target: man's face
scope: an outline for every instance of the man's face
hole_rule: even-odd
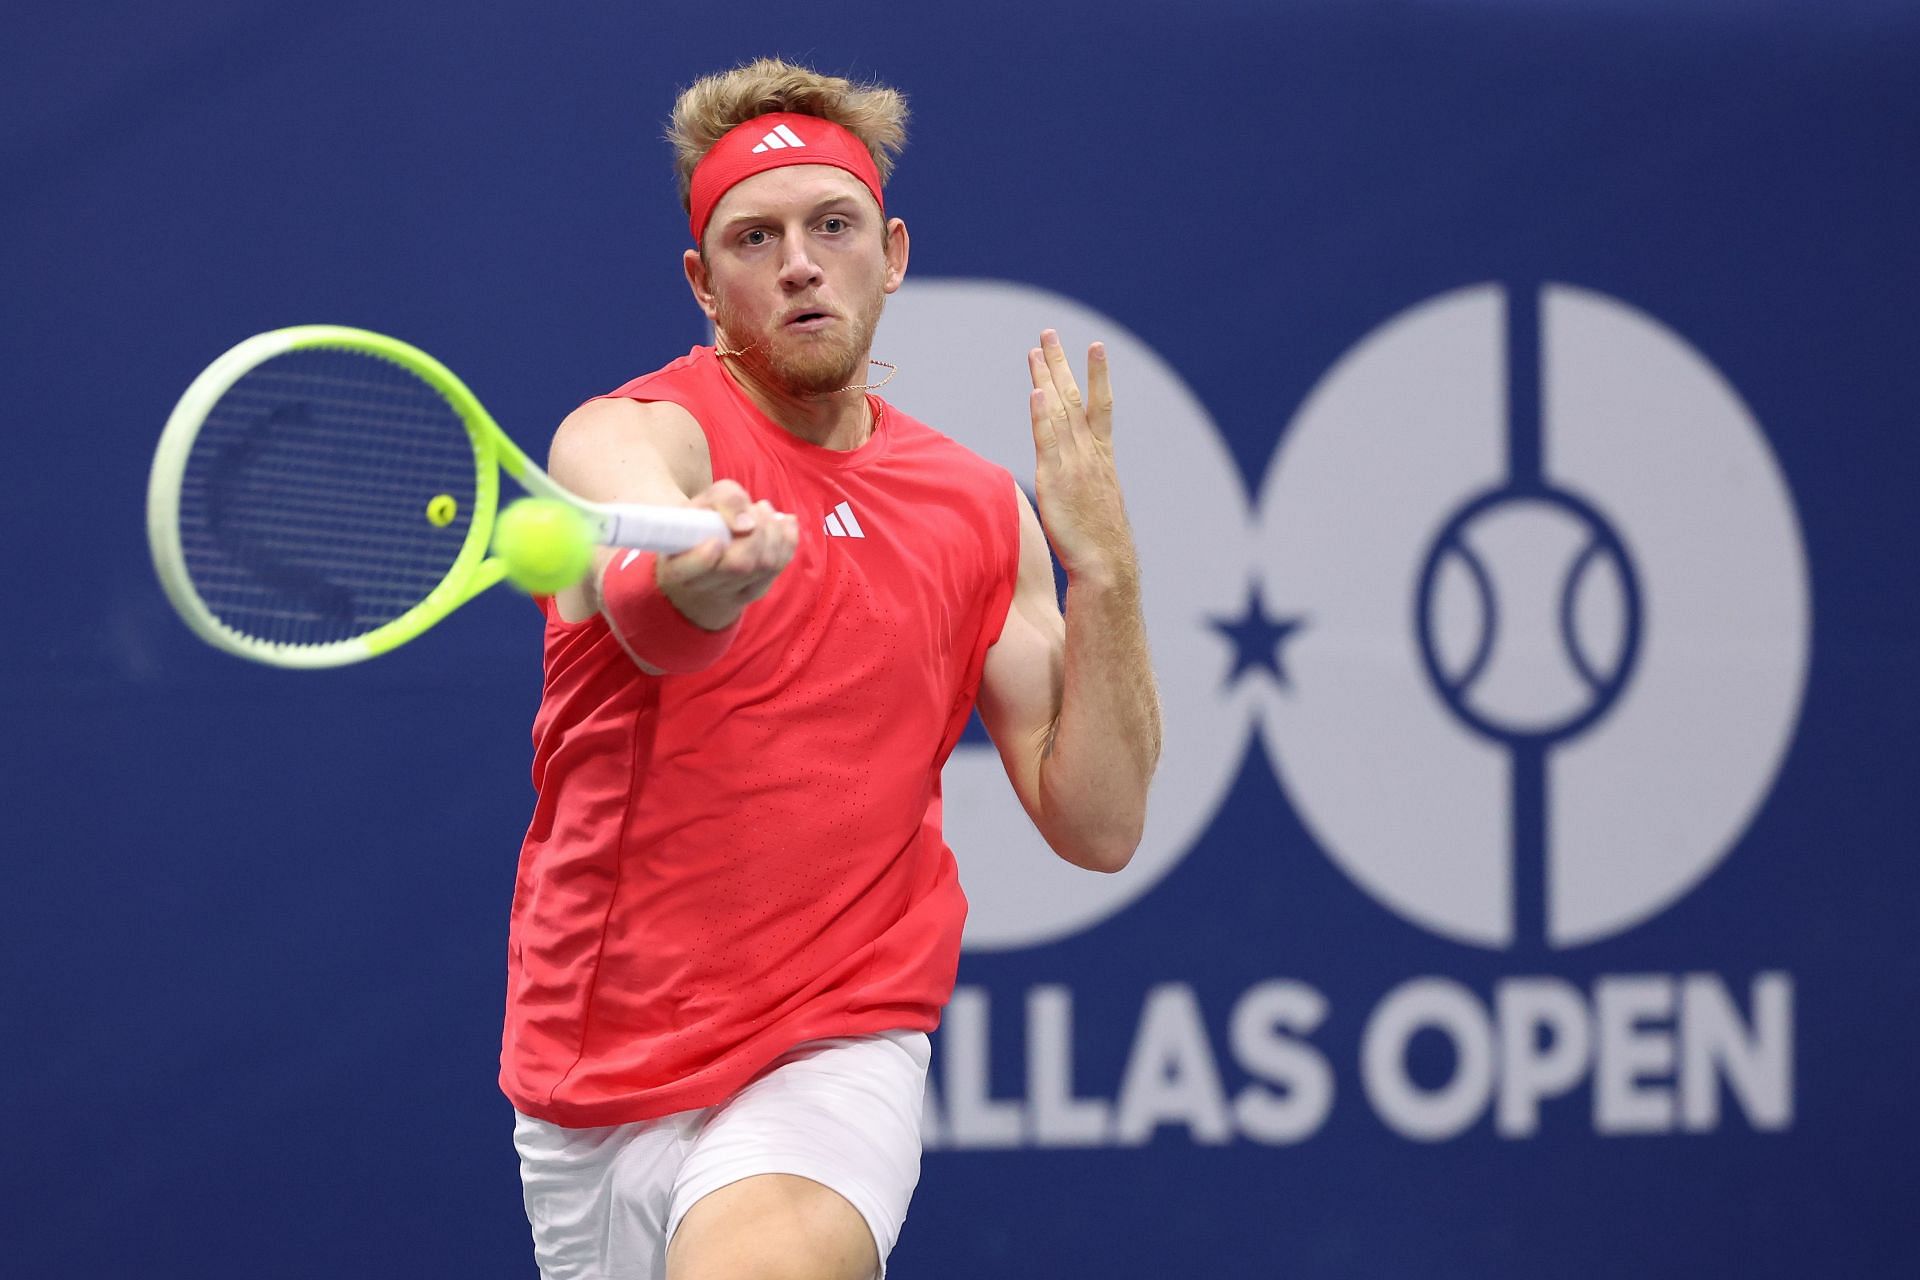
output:
[[[741,358],[755,371],[795,394],[826,394],[859,382],[886,295],[897,288],[905,268],[906,235],[898,220],[886,221],[871,194],[853,175],[831,166],[801,165],[767,171],[740,182],[720,199],[706,228],[704,259],[690,252],[686,267],[696,295],[729,348],[749,348]]]

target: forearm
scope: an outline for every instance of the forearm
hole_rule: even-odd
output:
[[[1039,765],[1041,832],[1064,858],[1087,868],[1113,872],[1126,865],[1138,843],[1144,823],[1147,792],[1161,747],[1160,707],[1141,608],[1138,573],[1130,564],[1124,570],[1104,575],[1085,574],[1069,580],[1065,651],[1060,707]]]

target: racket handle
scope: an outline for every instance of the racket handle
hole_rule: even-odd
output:
[[[678,553],[713,538],[731,538],[731,533],[722,517],[711,510],[652,506],[625,505],[600,508],[600,544],[666,553]]]

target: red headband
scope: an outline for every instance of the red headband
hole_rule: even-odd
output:
[[[733,128],[719,140],[695,166],[690,189],[690,227],[696,246],[700,243],[714,208],[727,191],[747,178],[768,170],[794,165],[815,164],[837,167],[855,176],[868,188],[884,213],[880,174],[867,147],[842,126],[815,116],[792,113],[774,113],[757,117]]]

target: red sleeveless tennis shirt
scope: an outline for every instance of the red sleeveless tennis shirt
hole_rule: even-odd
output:
[[[800,518],[799,550],[765,597],[748,608],[728,653],[705,672],[653,677],[636,668],[599,615],[568,625],[546,599],[544,698],[533,727],[536,808],[520,857],[512,915],[501,1087],[520,1112],[571,1128],[626,1123],[722,1102],[794,1043],[825,1037],[933,1028],[954,984],[965,905],[952,855],[941,836],[940,769],[966,725],[986,654],[1004,623],[1018,567],[1018,514],[1011,475],[874,397],[874,435],[851,452],[807,444],[763,416],[705,346],[611,394],[683,405],[703,427],[714,474]]]

